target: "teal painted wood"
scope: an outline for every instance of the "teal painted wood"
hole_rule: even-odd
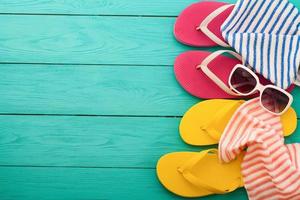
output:
[[[175,79],[172,67],[154,66],[74,66],[48,65],[2,65],[0,67],[1,74],[0,85],[0,93],[4,95],[0,99],[0,113],[37,114],[78,114],[101,115],[126,115],[181,116],[193,105],[201,100],[190,95],[182,89]],[[294,108],[300,113],[300,89],[296,88],[294,92]]]
[[[1,131],[0,140],[0,165],[41,166],[69,166],[92,167],[132,167],[155,168],[157,159],[164,154],[175,151],[200,151],[201,148],[188,146],[181,140],[178,131],[178,126],[181,119],[171,118],[142,118],[134,117],[128,118],[120,117],[74,117],[52,116],[0,116]]]
[[[41,166],[65,166],[88,167],[122,167],[155,168],[157,160],[163,155],[170,152],[183,151],[199,151],[212,147],[193,147],[184,143],[180,137],[178,131],[178,126],[181,119],[169,118],[145,118],[133,117],[129,118],[123,117],[74,117],[52,116],[0,116],[1,129],[0,148],[0,165]],[[300,142],[300,128],[295,133],[295,134],[286,140],[290,143]]]
[[[1,7],[0,8],[0,13],[34,13],[38,14],[42,13],[51,14],[72,14],[113,15],[150,15],[171,16],[178,15],[182,9],[195,2],[198,0],[176,0],[171,2],[168,0],[154,0],[150,1],[140,0],[133,0],[129,1],[119,0],[88,0],[90,1],[82,0],[66,0],[62,1],[50,0],[0,0]],[[225,2],[234,2],[234,0],[228,0]]]
[[[85,14],[118,15],[155,15],[172,16],[177,15],[187,6],[194,2],[198,2],[198,0],[176,0],[171,2],[168,0],[154,0],[150,1],[142,0],[133,0],[129,1],[119,0],[88,0],[90,1],[82,0],[66,0],[62,1],[50,0],[30,0],[32,1],[24,0],[0,0],[1,5],[0,10],[1,13],[33,13],[37,14],[41,13],[52,14]],[[298,0],[289,0],[297,6],[300,7],[300,4]],[[223,2],[233,3],[237,2],[234,0],[223,0]]]
[[[292,106],[295,110],[297,114],[298,119],[300,117],[298,113],[300,113],[300,88],[298,87],[296,87],[292,93],[294,100]]]
[[[87,169],[81,168],[77,169],[67,168],[24,168],[14,167],[8,168],[4,167],[0,167],[0,194],[3,200],[14,200],[18,199],[23,200],[94,200],[115,200],[120,199],[139,200],[143,199],[148,200],[178,200],[183,199],[172,194],[163,188],[158,181],[154,169],[103,169],[91,168]],[[247,199],[244,189],[240,189],[230,194],[206,197],[200,199],[207,200],[228,200],[232,199],[245,200]]]
[[[150,65],[172,65],[176,56],[182,52],[192,49],[177,42],[173,36],[172,29],[175,18],[130,17],[88,16],[22,16],[0,15],[0,27],[2,27],[0,33],[0,62],[27,63],[66,63],[89,64],[117,64]]]
[[[188,94],[180,87],[175,78],[172,67],[152,66],[69,66],[47,65],[2,65],[0,67],[1,74],[0,85],[0,93],[4,94],[0,100],[0,113],[53,114],[82,114],[105,115],[142,115],[175,116],[182,115],[191,106],[200,101]]]

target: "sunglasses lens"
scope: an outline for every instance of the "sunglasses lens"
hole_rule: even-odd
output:
[[[253,75],[246,70],[242,68],[237,68],[233,73],[230,80],[231,86],[237,91],[243,94],[248,94],[252,92],[255,88],[257,84],[257,81]]]
[[[268,88],[263,91],[261,98],[262,105],[268,110],[274,113],[279,114],[283,112],[286,108],[288,105],[290,100],[288,96],[282,92],[273,88]]]

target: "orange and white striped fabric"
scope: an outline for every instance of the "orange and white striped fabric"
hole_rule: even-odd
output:
[[[222,135],[219,145],[219,152],[220,160],[224,162],[229,162],[236,158],[237,155],[247,148],[246,154],[242,163],[242,173],[245,185],[250,200],[300,200],[300,144],[295,144],[285,145],[284,141],[281,121],[279,116],[276,116],[264,110],[260,105],[258,97],[243,104],[236,112],[230,121]]]

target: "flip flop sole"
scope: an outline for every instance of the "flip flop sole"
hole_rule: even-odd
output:
[[[178,17],[174,26],[174,34],[177,40],[186,45],[201,47],[205,47],[218,46],[218,45],[203,33],[197,30],[196,29],[207,16],[217,9],[224,5],[227,5],[227,3],[217,2],[198,2],[200,3],[195,3],[186,8]],[[233,7],[229,8],[219,15],[209,24],[208,28],[219,38],[223,39],[223,37],[220,30],[221,26],[227,18],[232,11]]]
[[[228,94],[224,91],[217,85],[208,77],[204,73],[201,69],[196,69],[197,65],[201,64],[201,63],[207,56],[211,54],[210,52],[202,51],[189,51],[179,55],[176,59],[174,65],[174,70],[175,76],[180,85],[188,92],[194,96],[205,99],[220,98],[224,99],[231,98],[242,98],[238,96],[233,96]],[[211,62],[209,66],[212,71],[225,83],[227,83],[230,74],[235,65],[240,64],[240,61],[237,59],[231,58],[221,55],[220,55]]]
[[[174,153],[167,154],[160,158],[157,164],[157,176],[163,186],[167,189],[173,193],[180,196],[185,197],[200,197],[215,194],[203,188],[196,187],[192,184],[186,180],[178,170],[181,165],[199,153],[193,152],[178,152]],[[218,158],[218,154],[209,154],[198,163],[193,169],[192,173],[202,181],[209,185],[213,185],[217,187],[221,187],[233,185],[232,183],[237,182],[237,179],[241,181],[240,185],[243,186],[242,180],[241,169],[240,165],[242,161],[243,156],[241,156],[236,160],[230,163],[226,164],[221,164]]]
[[[200,127],[207,124],[216,117],[216,113],[220,111],[225,106],[232,106],[232,104],[236,104],[234,107],[225,113],[217,113],[222,115],[222,121],[216,122],[213,127],[219,134],[218,139],[220,138],[225,128],[229,122],[231,118],[240,105],[242,105],[242,101],[236,105],[237,100],[230,100],[217,99],[213,100],[209,100],[201,102],[195,105],[188,110],[184,115],[180,123],[179,130],[181,138],[188,144],[197,146],[201,146],[218,144],[219,140],[213,139],[218,137],[213,137],[209,136],[209,131],[207,132]],[[297,126],[297,116],[295,110],[291,107],[288,111],[281,116],[281,120],[283,127],[284,136],[288,136],[292,134],[295,130]]]
[[[210,145],[217,144],[220,138],[222,133],[236,110],[243,104],[243,101],[238,102],[235,100],[226,100],[218,99],[216,100],[209,100],[201,102],[195,105],[188,110],[184,115],[180,123],[179,130],[181,138],[188,144],[195,145]],[[216,114],[222,115],[221,121],[216,122],[212,126],[215,131],[219,132],[219,135],[213,137],[208,134],[213,134],[208,131],[210,130],[206,131],[202,128],[209,123],[217,117]],[[220,113],[222,108],[232,106],[234,107],[225,113]]]
[[[181,54],[175,59],[174,66],[174,70],[175,76],[180,85],[190,94],[199,98],[206,99],[231,99],[250,98],[257,97],[258,93],[247,97],[235,96],[228,94],[224,91],[217,85],[200,69],[195,68],[208,56],[212,52],[202,51],[188,51]],[[228,57],[226,56],[220,55],[210,62],[209,67],[212,72],[229,87],[228,82],[229,77],[232,70],[236,65],[241,63],[238,59]],[[258,74],[261,84],[265,85],[267,84],[271,84],[271,82],[267,80],[262,76]],[[294,85],[293,85],[286,90],[290,92],[294,89]]]

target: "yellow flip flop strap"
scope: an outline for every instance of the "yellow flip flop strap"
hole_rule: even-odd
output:
[[[244,102],[244,100],[237,100],[236,102],[231,104],[232,105],[222,107],[221,109],[217,111],[214,117],[210,122],[205,125],[203,125],[200,127],[202,130],[202,131],[206,132],[208,136],[217,141],[219,141],[221,136],[220,131],[216,130],[214,125],[220,121],[221,121],[224,116],[224,112],[225,114],[227,113],[232,110],[232,109],[236,107],[236,105],[240,104]]]
[[[214,186],[209,185],[206,183],[200,180],[196,176],[192,174],[190,170],[209,153],[218,153],[218,150],[216,149],[211,149],[203,151],[196,155],[188,161],[182,166],[177,170],[182,174],[184,178],[192,184],[199,188],[205,189],[214,193],[215,194],[223,194],[231,192],[235,190],[240,187],[241,183],[241,182],[240,178],[235,185],[235,186],[230,189],[218,188]]]

